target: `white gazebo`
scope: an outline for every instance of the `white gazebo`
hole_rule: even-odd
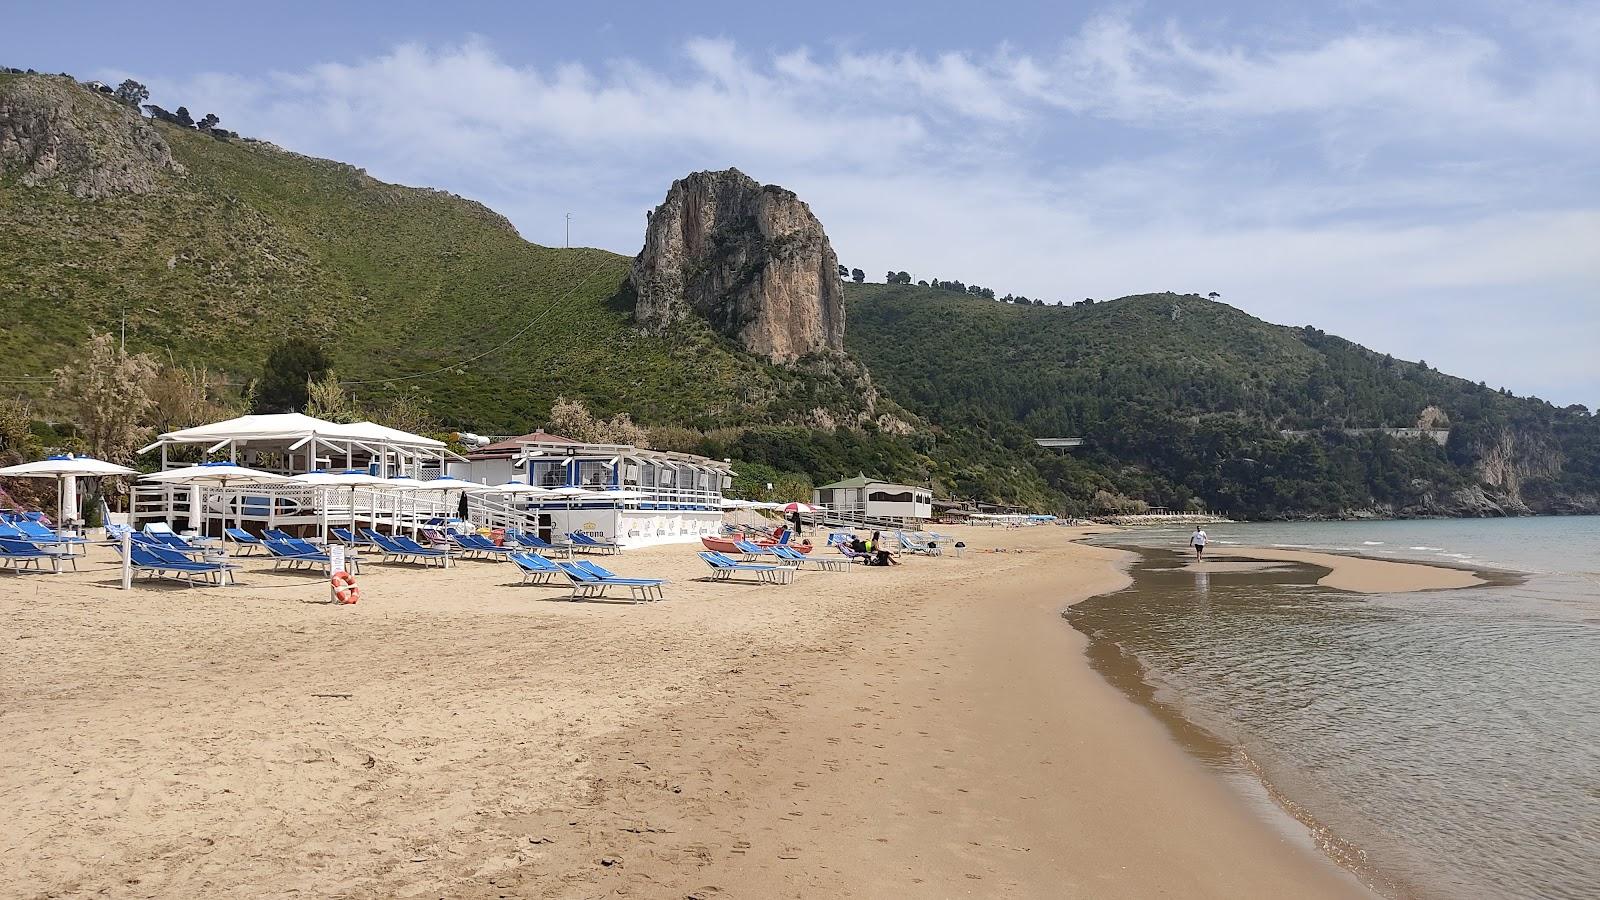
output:
[[[364,470],[379,480],[398,476],[419,477],[424,470],[443,471],[450,460],[459,460],[442,441],[368,422],[337,423],[298,413],[245,416],[163,434],[140,453],[160,451],[160,469],[164,471],[220,456],[237,465],[290,477],[327,469]],[[246,530],[287,527],[311,530],[330,512],[340,522],[354,515],[371,523],[399,524],[400,504],[394,491],[352,492],[330,501],[328,493],[304,484],[212,491],[201,488],[198,498],[188,489],[156,482],[137,488],[131,513],[134,525],[152,521],[187,522],[200,531],[219,533],[227,512],[235,513]],[[416,514],[441,513],[442,509],[419,509]],[[336,509],[325,509],[329,503],[342,504]]]

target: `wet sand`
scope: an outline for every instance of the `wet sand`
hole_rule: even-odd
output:
[[[1187,567],[1196,571],[1225,571],[1230,564],[1212,561],[1218,559],[1239,559],[1300,563],[1326,569],[1328,573],[1316,582],[1326,587],[1362,593],[1394,593],[1461,588],[1484,584],[1484,580],[1468,570],[1417,563],[1375,559],[1341,554],[1272,548],[1230,547],[1224,551],[1209,547],[1204,561],[1197,563],[1191,560]]]
[[[118,589],[103,551],[78,576],[0,576],[0,609],[9,643],[0,671],[1,884],[6,895],[207,896],[793,896],[1274,897],[1361,896],[1355,880],[1274,830],[1169,738],[1161,723],[1101,679],[1084,660],[1085,639],[1056,616],[1064,604],[1127,584],[1118,550],[1068,544],[1071,530],[1045,527],[1014,531],[966,530],[967,558],[910,559],[900,568],[803,573],[789,587],[709,584],[687,546],[634,551],[608,561],[618,572],[672,577],[664,604],[558,602],[563,588],[516,587],[508,563],[466,561],[448,572],[371,565],[357,607],[328,607],[321,579],[250,569],[236,589]],[[1028,552],[980,553],[998,544]]]

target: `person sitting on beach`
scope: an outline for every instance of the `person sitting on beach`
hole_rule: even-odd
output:
[[[1195,551],[1195,557],[1197,561],[1202,557],[1204,549],[1208,540],[1208,536],[1204,530],[1197,524],[1194,532],[1190,538],[1190,543],[1193,547]]]

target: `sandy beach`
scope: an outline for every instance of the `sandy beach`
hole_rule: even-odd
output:
[[[564,587],[517,587],[508,563],[465,561],[447,572],[372,564],[360,580],[366,597],[356,607],[329,607],[321,579],[249,568],[233,589],[117,588],[108,553],[97,551],[79,575],[0,576],[0,609],[9,646],[0,669],[0,840],[6,896],[345,896],[730,897],[763,896],[1306,897],[1363,895],[1354,879],[1266,823],[1173,742],[1160,722],[1101,680],[1083,660],[1084,639],[1056,615],[1067,603],[1126,584],[1119,551],[1068,543],[1072,529],[965,530],[966,558],[910,559],[899,568],[803,573],[789,587],[709,583],[686,545],[633,551],[613,560],[619,572],[672,577],[665,603],[566,603]]]

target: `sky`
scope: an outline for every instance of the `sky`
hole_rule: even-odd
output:
[[[4,13],[0,64],[150,85],[153,103],[220,115],[223,126],[307,154],[350,162],[387,181],[452,190],[506,214],[529,241],[560,246],[569,212],[572,243],[636,254],[646,217],[674,179],[694,170],[736,167],[760,181],[789,187],[813,207],[843,262],[879,282],[890,269],[1062,302],[1165,290],[1208,293],[1272,322],[1316,326],[1392,355],[1557,403],[1600,403],[1600,3],[1529,2],[1127,3],[522,3],[152,3],[17,3]]]

